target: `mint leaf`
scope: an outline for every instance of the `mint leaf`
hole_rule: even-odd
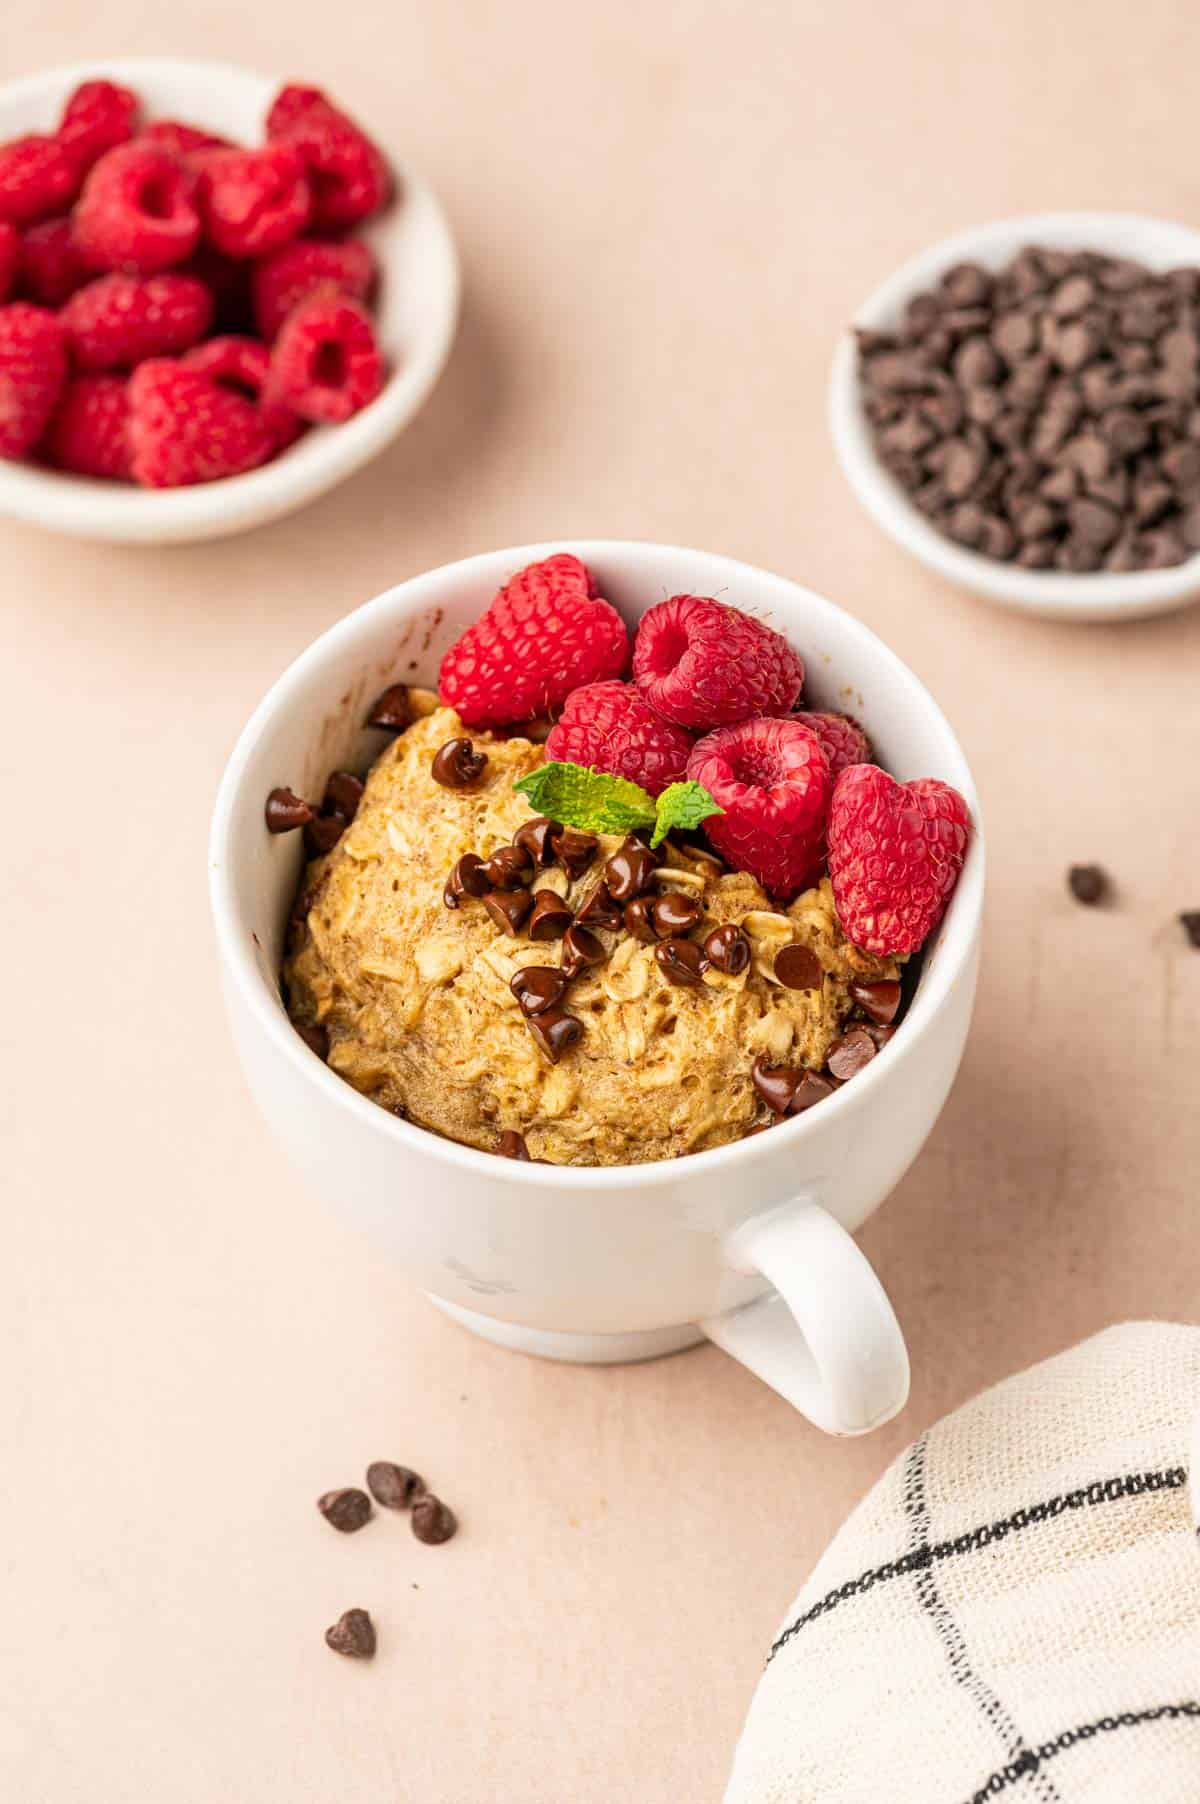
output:
[[[694,780],[670,784],[658,798],[655,824],[650,846],[657,847],[670,831],[675,829],[690,830],[699,827],[705,819],[724,812],[716,803],[709,791]]]
[[[546,762],[513,785],[536,811],[558,823],[589,832],[619,834],[655,826],[656,816],[654,800],[639,786],[618,776],[568,763]]]

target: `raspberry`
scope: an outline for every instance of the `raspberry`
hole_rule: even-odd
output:
[[[484,614],[445,654],[438,679],[442,698],[469,726],[502,725],[556,712],[575,689],[621,675],[628,660],[629,646],[625,624],[610,603],[598,596],[590,574],[580,560],[564,552],[523,568],[499,591]]]
[[[245,262],[227,258],[208,245],[202,242],[193,256],[181,267],[179,272],[194,276],[208,288],[214,300],[214,316],[213,329],[222,333],[245,333],[252,330],[249,286],[251,266]]]
[[[226,256],[248,258],[267,254],[294,239],[310,220],[312,198],[301,153],[290,144],[277,143],[256,150],[214,150],[205,155],[199,170],[199,202],[208,240]]]
[[[62,392],[67,372],[66,336],[57,318],[50,311],[18,301],[0,308],[0,458],[21,458],[39,442]]]
[[[0,304],[6,300],[15,282],[20,255],[21,243],[19,235],[15,227],[6,222],[0,222]]]
[[[139,108],[136,96],[129,90],[106,80],[95,80],[84,83],[74,91],[67,101],[57,133],[58,142],[70,153],[81,176],[108,150],[128,140],[133,136]]]
[[[826,825],[833,782],[816,736],[797,720],[756,718],[717,729],[695,744],[688,761],[687,777],[704,785],[724,812],[705,821],[705,832],[715,848],[736,868],[750,873],[774,896],[788,900],[815,881],[824,858]]]
[[[87,262],[76,240],[71,217],[61,216],[30,227],[22,237],[20,249],[20,280],[23,291],[37,301],[49,307],[59,307],[94,274]]]
[[[173,360],[161,359],[142,362],[130,380],[130,438],[134,479],[151,488],[165,488],[204,482],[238,474],[265,462],[275,449],[270,430],[260,410],[252,402]]]
[[[270,371],[270,351],[260,340],[238,335],[226,335],[212,338],[190,350],[182,359],[183,366],[208,377],[219,385],[258,404],[272,435],[277,452],[295,441],[304,430],[304,423],[284,405],[264,398]]]
[[[53,420],[43,448],[48,461],[67,472],[95,477],[128,480],[132,471],[128,431],[129,407],[127,380],[120,375],[80,375],[70,380]]]
[[[74,213],[76,237],[84,253],[96,269],[124,269],[151,275],[188,259],[200,237],[200,219],[194,203],[194,177],[178,159],[154,145],[136,141],[106,152],[91,169]]]
[[[787,713],[803,688],[804,664],[780,634],[744,613],[709,598],[681,594],[652,607],[641,620],[634,645],[633,676],[653,708],[681,726],[702,730],[756,716]]]
[[[201,153],[212,150],[233,148],[228,140],[203,128],[185,122],[163,119],[148,124],[140,135],[143,142],[149,142],[185,161]]]
[[[79,171],[74,159],[57,139],[39,134],[30,134],[0,146],[0,221],[24,225],[60,212],[72,202],[78,189]]]
[[[194,277],[174,272],[145,277],[116,273],[100,277],[74,293],[59,315],[69,337],[73,361],[81,370],[98,371],[132,367],[147,358],[179,354],[201,339],[210,327],[213,309],[210,292]]]
[[[339,289],[357,299],[366,302],[375,279],[377,266],[373,252],[365,242],[351,239],[338,243],[301,239],[283,247],[256,266],[251,279],[254,314],[259,332],[266,340],[273,340],[289,313],[321,283],[333,281]]]
[[[546,740],[546,758],[614,773],[638,784],[654,797],[670,784],[683,778],[692,743],[691,735],[656,714],[635,686],[619,681],[608,681],[579,687],[571,692],[560,718]]]
[[[835,785],[829,820],[829,866],[836,909],[844,930],[853,943],[876,956],[903,955],[916,951],[940,920],[959,877],[970,836],[971,820],[967,804],[957,791],[936,779],[923,779],[902,785],[875,765],[859,764],[842,771]]]
[[[282,402],[306,420],[317,422],[343,422],[362,409],[380,393],[386,372],[370,318],[360,304],[342,293],[332,284],[326,284],[316,290],[290,314],[280,331],[272,352],[271,390],[274,399]]]
[[[803,711],[794,716],[815,735],[826,757],[831,776],[836,778],[845,767],[870,760],[871,748],[867,735],[861,726],[852,716],[843,713]]]
[[[319,229],[330,231],[347,229],[383,206],[389,197],[392,181],[382,153],[347,115],[333,105],[320,90],[292,85],[282,88],[267,116],[267,139],[290,142],[299,150],[308,169],[313,193],[313,222]]]

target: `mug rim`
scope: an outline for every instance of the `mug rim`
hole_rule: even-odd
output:
[[[972,810],[973,831],[966,861],[942,925],[943,941],[905,1016],[903,1028],[855,1078],[824,1101],[818,1114],[823,1123],[864,1105],[917,1050],[968,969],[980,933],[985,869],[985,840],[977,789],[957,735],[926,685],[883,639],[845,608],[793,579],[723,554],[647,540],[565,538],[478,553],[403,579],[334,622],[291,661],[254,708],[225,766],[214,805],[209,838],[210,904],[223,967],[257,1026],[294,1070],[366,1129],[382,1133],[404,1149],[444,1159],[488,1182],[594,1190],[634,1184],[647,1188],[677,1182],[681,1176],[735,1169],[761,1136],[745,1136],[724,1145],[663,1160],[604,1166],[577,1166],[505,1160],[389,1114],[307,1051],[252,954],[253,933],[238,920],[230,852],[234,824],[249,801],[261,813],[262,798],[245,798],[242,787],[253,754],[271,724],[322,666],[403,603],[403,613],[422,605],[421,591],[485,572],[512,571],[559,551],[570,552],[592,567],[608,557],[654,553],[720,566],[730,586],[741,577],[767,579],[800,595],[878,659],[891,664],[945,736],[959,767],[955,780]],[[783,1150],[777,1135],[802,1136],[816,1131],[815,1110],[774,1125],[771,1152]]]

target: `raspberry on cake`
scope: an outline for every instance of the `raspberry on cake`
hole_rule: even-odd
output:
[[[879,956],[907,955],[917,950],[940,921],[961,872],[971,832],[970,810],[960,793],[934,778],[902,784],[874,765],[861,764],[843,771],[835,784],[829,818],[829,870],[840,921],[856,945]]]
[[[705,831],[713,846],[737,868],[752,873],[772,895],[789,899],[814,881],[824,862],[826,825],[832,788],[828,765],[816,736],[795,717],[784,719],[753,719],[715,730],[696,744],[688,760],[687,777],[703,785],[723,812],[705,822]]]
[[[679,594],[649,609],[640,622],[634,645],[632,676],[656,712],[684,727],[700,731],[756,716],[788,713],[801,693],[805,665],[783,636],[747,614],[706,597]]]
[[[693,738],[688,733],[655,713],[636,686],[615,680],[578,687],[569,695],[560,717],[546,739],[546,759],[572,763],[626,777],[654,796],[684,776]]]
[[[867,761],[871,755],[870,743],[864,730],[852,716],[843,713],[802,711],[793,716],[814,734],[826,757],[831,776],[836,778],[840,771],[850,765]]]

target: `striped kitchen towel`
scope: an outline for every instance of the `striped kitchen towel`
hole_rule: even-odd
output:
[[[769,1654],[736,1756],[725,1804],[985,1804],[1010,1797],[1014,1804],[1200,1804],[1200,1328],[1148,1323],[1119,1326],[990,1390],[937,1424],[892,1466],[843,1527],[788,1613]],[[1197,1478],[1189,1504],[1188,1462]]]

